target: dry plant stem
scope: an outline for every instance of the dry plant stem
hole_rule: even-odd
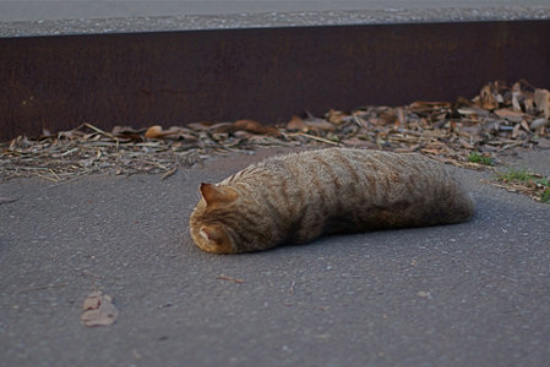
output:
[[[223,275],[221,275],[216,277],[216,279],[220,280],[224,280],[229,281],[236,283],[244,283],[246,282],[242,279],[230,277]]]
[[[341,145],[337,142],[331,141],[330,140],[319,137],[305,133],[299,132],[301,133],[291,134],[287,134],[290,136],[301,136],[320,142],[331,145],[337,146]]]

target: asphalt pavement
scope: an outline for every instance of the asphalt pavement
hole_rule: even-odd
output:
[[[38,1],[16,0],[0,0],[0,22],[82,19],[122,18],[133,17],[159,17],[185,15],[208,15],[275,12],[279,13],[294,12],[375,11],[385,10],[394,11],[401,9],[435,9],[448,8],[469,9],[473,8],[482,11],[487,8],[524,7],[548,7],[548,0],[463,0],[459,1],[449,0],[341,0],[337,1],[319,0],[299,0],[295,1],[275,0],[220,0],[206,1],[188,0],[172,1],[160,0],[138,1],[72,0],[44,0]]]
[[[0,0],[0,37],[23,37],[32,36],[173,31],[308,26],[414,23],[535,20],[550,20],[550,3],[546,0],[370,0],[356,1],[352,0],[330,1],[320,0],[292,1],[270,0],[245,1],[237,0],[193,1],[167,1],[163,0],[137,1],[68,0],[12,1]]]
[[[198,184],[217,181],[262,157],[283,152],[284,148],[247,155],[232,155],[182,169],[164,181],[158,176],[88,176],[60,184],[36,179],[19,179],[0,184],[0,196],[16,199],[0,206],[0,366],[7,366],[369,366],[546,366],[550,355],[550,205],[482,183],[491,173],[459,170],[477,201],[477,213],[471,222],[456,225],[385,231],[323,238],[309,245],[279,248],[260,253],[225,256],[203,253],[191,242],[187,220],[198,199]],[[415,11],[405,16],[398,10],[405,1],[323,2],[228,1],[204,2],[0,1],[0,33],[5,36],[37,34],[155,30],[194,27],[238,25],[324,24],[344,18],[357,23],[356,13],[378,11],[376,21],[407,21],[430,18],[436,21],[486,19],[482,8],[500,6],[503,1],[406,1]],[[83,299],[95,289],[112,296],[120,314],[114,326],[89,328],[80,323]],[[550,176],[550,150],[523,153],[514,163]],[[539,5],[547,18],[548,1],[506,1],[505,19],[513,19],[527,8],[530,19],[537,17]],[[227,14],[307,11],[345,12],[324,19],[319,13],[263,17],[231,15]],[[474,12],[436,12],[448,6],[474,8]],[[96,20],[114,17],[129,18],[124,20]],[[226,13],[212,24],[214,14]],[[201,16],[195,24],[188,14]]]
[[[164,181],[158,176],[87,176],[64,184],[32,179],[13,180],[0,185],[0,196],[17,199],[0,205],[0,366],[441,366],[545,366],[550,359],[550,205],[482,183],[491,173],[459,170],[477,201],[477,213],[469,223],[425,228],[383,231],[323,238],[309,245],[279,248],[261,253],[222,256],[204,253],[191,243],[187,221],[198,199],[197,187],[202,181],[215,182],[266,155],[281,153],[285,149],[273,149],[250,155],[237,154],[184,168]],[[95,288],[113,297],[120,316],[111,327],[87,328],[80,323],[82,300]],[[550,175],[550,151],[542,150],[523,154],[513,162],[520,167],[531,167]]]

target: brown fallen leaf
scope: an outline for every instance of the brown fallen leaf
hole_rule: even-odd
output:
[[[534,102],[538,111],[543,113],[543,115],[546,119],[550,119],[550,91],[549,91],[545,89],[535,89],[534,96]]]
[[[394,110],[392,110],[390,111],[383,112],[380,114],[380,118],[384,121],[384,124],[390,125],[390,124],[394,125],[397,121],[398,123],[398,112]]]
[[[509,121],[517,123],[521,122],[524,118],[524,113],[505,108],[501,109],[499,109],[494,111],[494,113],[499,117],[503,119],[509,120]]]
[[[497,98],[494,94],[495,85],[493,83],[489,83],[482,88],[479,95],[475,98],[474,98],[473,102],[478,106],[483,109],[492,110],[498,107],[498,102]]]
[[[86,327],[105,326],[110,326],[115,322],[118,316],[118,311],[113,304],[111,296],[102,294],[100,291],[94,291],[83,301],[83,313],[81,316],[81,321]]]
[[[521,82],[517,82],[512,86],[511,90],[512,94],[512,109],[517,112],[521,112],[521,102],[524,98],[522,89]]]
[[[311,130],[312,130],[324,132],[332,132],[337,130],[337,127],[333,124],[323,119],[317,118],[312,116],[302,121],[310,131]]]
[[[461,96],[459,96],[456,101],[454,105],[453,105],[455,109],[461,107],[474,107],[475,105],[475,104],[466,98]]]
[[[185,127],[173,126],[167,130],[166,129],[164,138],[172,139],[176,140],[181,139],[188,141],[196,141],[197,139],[193,131]]]
[[[475,147],[475,146],[469,143],[464,139],[463,138],[459,138],[458,141],[463,148],[471,150],[476,148]]]
[[[292,131],[301,131],[305,132],[309,129],[307,127],[303,121],[303,119],[298,116],[294,115],[291,119],[286,125],[286,129]]]
[[[332,109],[327,113],[326,118],[330,123],[337,125],[340,125],[344,123],[347,118],[349,118],[349,116],[344,113],[344,112]]]
[[[213,133],[222,133],[222,134],[226,133],[230,133],[236,131],[235,127],[234,127],[233,123],[229,122],[219,122],[221,123],[216,123],[211,125],[208,130],[212,132]]]
[[[529,127],[530,127],[531,130],[535,130],[543,126],[550,126],[550,120],[542,118],[540,118],[532,121]]]
[[[464,116],[478,116],[485,117],[489,116],[489,111],[486,110],[478,107],[464,107],[462,108],[458,108],[457,111],[460,114]]]
[[[253,120],[249,120],[245,119],[243,120],[239,120],[234,122],[233,127],[238,131],[246,131],[251,133],[264,135],[275,136],[282,136],[279,130],[271,126],[263,126],[260,122]]]
[[[440,110],[450,108],[451,104],[447,102],[431,101],[416,101],[409,104],[410,110],[415,113],[430,113],[436,110]]]
[[[521,126],[519,125],[521,124],[516,124],[513,128],[511,137],[513,138],[511,139],[516,139],[519,133],[519,130]]]
[[[146,131],[145,136],[147,138],[159,138],[163,136],[162,127],[158,125],[153,125],[155,126],[152,126]]]
[[[191,129],[195,131],[203,131],[208,130],[214,125],[212,122],[208,122],[204,121],[202,122],[195,122],[187,124],[186,126]]]
[[[198,139],[193,135],[192,130],[184,127],[173,126],[166,130],[164,130],[160,125],[156,125],[150,127],[145,133],[145,138],[160,139],[168,139],[175,140],[182,139],[190,141],[194,141]]]

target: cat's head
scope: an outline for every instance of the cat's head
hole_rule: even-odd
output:
[[[238,206],[238,199],[239,195],[236,189],[228,186],[221,186],[212,184],[202,183],[200,186],[201,199],[191,215],[190,222],[190,229],[192,238],[198,247],[207,252],[222,254],[228,254],[240,252],[234,240],[233,224],[235,215],[235,210]]]

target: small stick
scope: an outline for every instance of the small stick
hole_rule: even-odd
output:
[[[113,135],[102,130],[98,128],[93,125],[88,123],[84,123],[83,125],[99,133],[115,139],[117,138],[113,136]]]
[[[60,182],[54,178],[44,175],[38,173],[34,173],[35,175],[40,177],[41,178],[49,180],[58,183],[56,182]]]
[[[79,150],[80,148],[78,147],[74,147],[76,148],[73,148],[61,154],[60,157],[64,157]]]
[[[292,136],[297,136],[299,135],[304,136],[313,140],[315,140],[329,144],[336,145],[334,146],[339,146],[340,144],[341,143],[331,141],[331,140],[326,139],[312,135],[305,133],[300,132],[300,133],[289,134]]]
[[[53,169],[49,169],[49,172],[55,177],[56,181],[57,182],[61,181],[61,180],[58,175],[57,175]]]
[[[161,176],[161,180],[164,180],[169,177],[173,175],[178,169],[178,167],[176,166],[166,172]]]
[[[115,140],[115,146],[118,150],[119,146],[119,140],[117,137],[110,133],[104,131],[88,123],[84,123],[83,125],[99,133],[111,138]]]
[[[230,277],[223,275],[219,275],[221,276],[217,276],[216,279],[223,280],[231,281],[237,283],[244,283],[245,281],[245,280],[237,278]]]
[[[366,122],[361,118],[360,118],[354,114],[352,114],[352,118],[353,120],[359,127],[363,128],[368,129],[368,126]]]

